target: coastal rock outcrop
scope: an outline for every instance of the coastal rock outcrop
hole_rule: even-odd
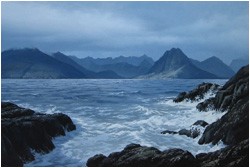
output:
[[[131,144],[127,146],[120,152],[116,152],[112,153],[107,157],[101,154],[97,155],[94,156],[87,161],[87,166],[92,167],[107,167],[105,166],[112,167],[139,167],[137,166],[144,167],[156,166],[167,167],[172,167],[177,166],[175,167],[192,166],[198,166],[198,165],[195,158],[190,152],[180,149],[171,149],[163,151],[161,151],[153,147],[150,147],[142,146],[138,144]]]
[[[245,140],[236,145],[231,145],[217,151],[208,153],[201,153],[197,155],[196,156],[197,162],[199,162],[200,166],[209,167],[222,167],[220,166],[229,167],[248,167],[249,165],[249,139]]]
[[[193,124],[192,125],[190,129],[185,129],[185,128],[178,131],[174,131],[166,130],[161,132],[161,134],[175,134],[184,135],[188,137],[195,138],[199,136],[201,132],[200,128],[199,127],[199,126],[204,127],[208,125],[208,123],[202,120],[199,120],[197,121]]]
[[[220,119],[206,127],[205,131],[199,141],[199,144],[209,143],[211,142],[214,144],[221,140],[226,144],[230,145],[234,145],[246,139],[249,139],[249,72],[249,66],[244,66],[246,67],[241,68],[238,73],[227,82],[217,93],[214,99],[213,103],[215,110],[227,110],[226,114]]]
[[[173,101],[176,103],[184,101],[184,100],[197,101],[204,98],[205,95],[210,89],[213,93],[214,92],[219,88],[219,85],[210,83],[203,83],[199,85],[194,89],[188,92],[181,92]]]
[[[64,136],[66,131],[71,131],[76,129],[76,127],[73,123],[71,119],[66,115],[61,113],[55,114],[49,114],[37,113],[32,110],[20,107],[12,103],[8,102],[1,102],[1,125],[2,129],[1,138],[1,166],[23,166],[24,163],[31,161],[35,159],[31,149],[39,153],[47,153],[54,149],[55,147],[52,141],[52,138],[58,136]]]
[[[181,149],[169,149],[162,152],[153,147],[147,147],[136,144],[131,144],[126,147],[120,152],[111,153],[108,157],[101,154],[91,157],[87,162],[87,166],[93,166],[97,167],[102,166],[113,166],[120,167],[125,166],[129,167],[142,166],[166,166],[164,167],[173,166],[227,166],[234,167],[238,166],[245,167],[249,167],[249,67],[247,66],[241,68],[237,74],[235,75],[216,93],[215,97],[210,98],[201,103],[196,107],[201,111],[206,111],[210,108],[222,111],[226,111],[224,115],[218,120],[211,124],[209,124],[203,121],[197,121],[194,125],[205,127],[205,130],[199,140],[199,144],[205,144],[210,143],[215,144],[220,141],[229,146],[213,152],[197,154],[195,157],[190,153]],[[193,101],[203,98],[205,93],[214,85],[216,91],[219,87],[218,85],[202,84],[189,93],[182,93],[173,101],[180,102],[186,99]],[[178,134],[185,132],[186,136],[189,131],[190,130],[184,129],[179,131],[172,131],[166,130],[161,133]]]
[[[232,167],[245,167],[249,165],[249,140],[245,140],[240,143],[236,145],[231,145],[219,150],[214,152],[204,153],[200,153],[194,156],[189,152],[184,150],[175,148],[163,151],[159,151],[159,150],[153,147],[148,147],[137,144],[131,144],[127,146],[120,152],[116,152],[112,153],[108,156],[100,154],[94,156],[88,159],[87,164],[88,167],[192,167],[196,166],[207,167],[223,166]]]

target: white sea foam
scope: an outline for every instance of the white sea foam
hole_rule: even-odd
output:
[[[186,102],[174,103],[172,100],[177,92],[188,89],[186,86],[195,86],[202,82],[197,80],[176,80],[148,81],[142,80],[138,81],[128,80],[92,80],[59,80],[33,81],[31,85],[24,80],[16,82],[9,81],[3,82],[2,97],[6,100],[11,100],[21,106],[32,109],[38,112],[53,113],[61,112],[70,116],[78,129],[68,133],[63,137],[56,137],[53,141],[56,148],[51,152],[45,155],[35,154],[36,160],[24,165],[27,166],[85,166],[87,159],[99,153],[106,155],[116,151],[121,151],[124,147],[130,143],[138,143],[142,145],[158,147],[161,150],[172,148],[179,148],[187,150],[194,154],[213,151],[224,147],[223,142],[216,145],[209,144],[201,145],[198,144],[199,137],[193,139],[186,136],[165,134],[160,134],[161,131],[168,130],[177,131],[184,128],[189,129],[193,123],[199,120],[204,120],[210,124],[225,114],[217,111],[200,112],[196,109],[196,105],[203,100],[196,102]],[[25,96],[17,93],[23,93],[23,90],[28,90],[32,93]],[[180,83],[185,83],[185,88],[181,88]],[[210,97],[211,93],[207,93],[206,98]],[[36,88],[44,88],[44,90],[39,90]],[[39,99],[33,97],[39,95]],[[202,132],[205,128],[199,128]],[[178,87],[174,86],[178,83]]]

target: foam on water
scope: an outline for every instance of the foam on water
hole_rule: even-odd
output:
[[[24,165],[27,166],[85,166],[87,159],[99,153],[107,155],[116,151],[120,151],[127,145],[131,143],[137,143],[148,146],[153,146],[162,150],[173,148],[180,148],[191,151],[194,155],[201,152],[210,152],[224,147],[223,142],[216,145],[207,144],[202,146],[198,144],[199,137],[193,139],[185,136],[165,134],[159,134],[165,130],[170,130],[177,131],[184,128],[189,129],[194,122],[202,119],[209,123],[214,122],[224,114],[218,111],[200,112],[196,109],[196,105],[202,101],[174,103],[172,99],[177,96],[176,92],[186,91],[190,90],[203,81],[195,80],[186,80],[182,81],[178,80],[149,81],[143,80],[103,80],[100,82],[97,80],[51,80],[47,81],[35,80],[28,81],[24,80],[17,81],[13,80],[2,80],[2,97],[3,101],[9,100],[21,106],[32,109],[39,112],[52,113],[62,112],[70,116],[78,129],[68,133],[63,137],[56,137],[53,141],[56,147],[52,152],[44,155],[35,153],[36,160]],[[29,90],[29,94],[22,96],[19,93],[25,90]],[[219,79],[216,83],[223,84],[225,81]],[[211,93],[207,93],[206,98],[211,96]],[[184,82],[186,85],[179,85]],[[38,98],[33,98],[39,94]],[[203,131],[205,128],[199,128]]]

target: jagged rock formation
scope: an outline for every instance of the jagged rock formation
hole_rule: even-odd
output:
[[[210,83],[204,83],[200,84],[194,89],[188,92],[181,92],[173,101],[177,103],[180,102],[184,101],[185,100],[196,101],[204,98],[204,95],[209,91],[215,92],[219,87],[219,85]]]
[[[66,131],[71,131],[76,129],[76,128],[71,119],[67,115],[59,113],[48,115],[50,114],[37,113],[32,110],[28,109],[22,108],[12,103],[6,102],[1,102],[1,125],[2,129],[1,138],[1,166],[9,166],[13,167],[22,166],[24,165],[22,164],[35,159],[31,149],[39,153],[47,153],[54,149],[55,147],[52,141],[52,138],[58,136],[64,136]]]
[[[197,121],[193,124],[192,125],[190,129],[185,129],[185,128],[178,131],[174,131],[166,130],[161,132],[161,134],[175,134],[184,135],[188,137],[195,138],[199,136],[201,132],[199,128],[199,126],[204,127],[208,125],[208,123],[202,120],[199,120]]]
[[[91,158],[87,161],[87,166],[92,167],[145,167],[156,166],[167,167],[172,167],[177,166],[175,167],[192,166],[198,166],[198,165],[195,158],[190,152],[179,149],[173,149],[162,151],[159,150],[153,147],[150,147],[142,146],[138,144],[130,144],[125,147],[123,151],[119,152],[116,152],[112,153],[107,157],[101,154],[95,156]]]
[[[196,166],[213,167],[217,166],[224,167],[248,167],[249,163],[249,140],[245,140],[238,144],[221,149],[214,152],[206,153],[201,153],[194,156],[189,152],[181,149],[171,149],[163,151],[162,152],[157,149],[153,147],[149,147],[141,146],[138,144],[131,144],[127,146],[120,152],[111,153],[108,157],[101,154],[96,155],[90,158],[87,162],[87,167],[198,167]]]
[[[205,153],[201,153],[195,156],[200,164],[200,166],[209,167],[216,167],[214,166],[221,167],[248,167],[249,165],[249,141],[248,139],[243,141],[238,144],[233,146],[229,146],[220,150],[214,151],[216,152]]]
[[[222,118],[208,126],[205,130],[202,137],[199,141],[199,144],[210,143],[216,144],[220,139],[226,144],[236,144],[244,140],[249,138],[249,66],[244,66],[246,67],[241,68],[237,74],[233,77],[224,85],[222,89],[220,89],[210,103],[210,106],[217,110],[226,110],[228,111]]]

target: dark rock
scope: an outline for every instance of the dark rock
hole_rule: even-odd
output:
[[[209,124],[205,121],[203,120],[199,120],[197,121],[192,125],[198,125],[204,127],[208,125]]]
[[[188,137],[195,138],[199,136],[200,134],[200,130],[196,128],[193,128],[189,130],[185,129],[182,129],[178,132],[180,136],[181,135],[186,135]]]
[[[25,163],[31,161],[35,159],[30,149],[40,153],[47,153],[55,148],[51,138],[62,135],[65,135],[65,130],[70,131],[74,130],[76,128],[71,119],[67,116],[61,113],[57,114],[48,114],[36,113],[32,110],[19,107],[12,103],[6,102],[2,102],[1,105],[2,109],[1,116],[2,138],[1,136],[2,144],[2,149],[1,153],[2,157],[2,166],[21,166]]]
[[[194,127],[191,127],[191,129],[182,129],[177,132],[175,131],[166,130],[161,132],[161,134],[173,134],[186,135],[188,137],[195,138],[199,136],[201,131],[200,130],[200,129],[196,127],[196,129],[194,126],[199,126],[206,127],[204,126],[208,125],[208,123],[202,120],[200,120],[196,121],[192,126]]]
[[[200,130],[196,128],[192,128],[188,130],[186,129],[182,129],[179,131],[178,132],[174,131],[166,130],[161,132],[161,134],[175,134],[184,135],[188,137],[195,138],[199,136],[200,134]]]
[[[17,153],[9,139],[4,135],[2,133],[1,138],[1,166],[18,167],[22,167],[23,165],[23,163],[21,159],[17,154]]]
[[[207,153],[203,153],[196,155],[196,157],[201,166],[212,167],[218,166],[237,167],[244,167],[249,166],[249,140],[245,140],[234,146],[229,146],[225,148],[218,150],[214,152]]]
[[[220,119],[206,127],[206,128],[200,140],[199,139],[199,144],[210,143],[216,144],[220,139],[226,144],[230,145],[234,145],[244,140],[249,138],[249,85],[248,66],[241,69],[235,76],[231,78],[215,96],[214,105],[216,109],[221,110],[227,110],[227,113]]]
[[[216,91],[219,87],[219,85],[210,83],[203,83],[199,85],[198,86],[198,87],[193,90],[189,92],[183,92],[178,95],[173,101],[177,103],[180,102],[182,102],[184,100],[197,101],[204,98],[204,96],[209,90],[214,91]]]
[[[88,160],[86,164],[89,166],[94,167],[101,167],[102,165],[100,164],[104,161],[103,160],[107,158],[107,157],[102,154],[98,154],[94,156],[89,159]]]
[[[196,166],[198,165],[195,158],[190,152],[179,149],[174,149],[166,150],[162,152],[155,148],[151,147],[149,147],[141,146],[137,144],[133,144],[128,146],[121,152],[116,152],[111,154],[107,157],[103,155],[94,155],[96,156],[90,158],[87,162],[87,166],[91,167],[95,166],[96,168],[97,166],[102,167],[106,166],[113,167],[113,166],[118,167],[136,167],[141,166],[139,167],[160,166],[168,167],[177,166]]]
[[[204,101],[198,104],[196,107],[199,111],[203,111],[206,112],[210,110],[214,110],[215,109],[214,105],[215,99],[214,97],[207,99]]]
[[[165,130],[166,131],[162,131],[161,134],[177,134],[179,133],[175,131]]]

